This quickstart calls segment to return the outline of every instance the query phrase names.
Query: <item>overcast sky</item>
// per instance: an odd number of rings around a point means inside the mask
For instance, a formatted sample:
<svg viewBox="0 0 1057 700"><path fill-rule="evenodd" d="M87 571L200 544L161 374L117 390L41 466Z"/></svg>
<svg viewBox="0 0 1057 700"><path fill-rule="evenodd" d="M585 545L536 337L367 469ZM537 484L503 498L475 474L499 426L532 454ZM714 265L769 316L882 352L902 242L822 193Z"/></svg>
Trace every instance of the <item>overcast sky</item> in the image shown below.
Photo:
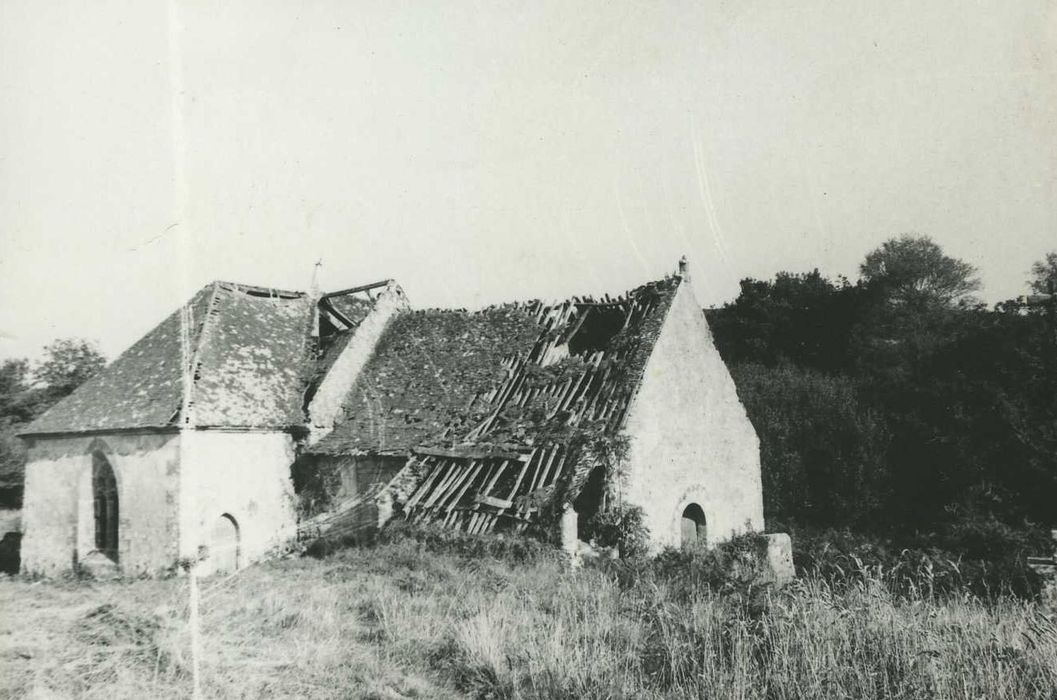
<svg viewBox="0 0 1057 700"><path fill-rule="evenodd" d="M393 2L236 0L180 3L84 0L0 0L0 335L0 356L32 355L56 336L93 338L111 358L214 278L306 290L316 260L322 258L321 286L329 290L395 276L416 306L474 307L505 300L620 291L673 271L681 254L690 256L697 295L704 306L733 299L739 278L813 269L855 278L858 262L884 239L910 230L929 234L950 254L979 266L988 302L1022 294L1031 263L1057 244L1057 2L1032 1L769 2Z"/></svg>

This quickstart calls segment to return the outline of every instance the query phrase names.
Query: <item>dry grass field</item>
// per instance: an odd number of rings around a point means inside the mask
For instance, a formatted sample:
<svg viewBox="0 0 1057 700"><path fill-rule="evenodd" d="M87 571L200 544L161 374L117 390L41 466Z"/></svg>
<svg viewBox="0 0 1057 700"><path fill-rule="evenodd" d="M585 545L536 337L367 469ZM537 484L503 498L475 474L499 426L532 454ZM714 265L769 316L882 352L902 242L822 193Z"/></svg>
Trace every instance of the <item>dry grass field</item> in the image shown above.
<svg viewBox="0 0 1057 700"><path fill-rule="evenodd" d="M233 578L202 581L202 693L207 697L401 698L405 697L564 698L1052 698L1057 697L1057 626L1033 603L1007 598L985 603L967 595L935 598L923 593L896 598L870 575L838 591L808 576L779 592L766 589L721 593L654 576L622 576L611 567L569 572L549 556L472 557L430 550L417 541L403 540L368 548L344 550L321 559L292 559L251 567ZM0 696L13 697L184 698L191 693L187 578L122 582L37 582L18 579L0 580Z"/></svg>

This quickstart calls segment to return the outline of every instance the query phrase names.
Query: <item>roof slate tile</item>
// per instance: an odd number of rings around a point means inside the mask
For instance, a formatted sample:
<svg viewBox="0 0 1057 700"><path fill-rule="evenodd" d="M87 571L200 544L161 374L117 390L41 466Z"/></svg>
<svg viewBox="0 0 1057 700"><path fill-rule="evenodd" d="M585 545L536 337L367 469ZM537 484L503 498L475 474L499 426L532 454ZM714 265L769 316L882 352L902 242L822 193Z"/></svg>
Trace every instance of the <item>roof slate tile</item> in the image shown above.
<svg viewBox="0 0 1057 700"><path fill-rule="evenodd" d="M189 303L193 322L190 337L192 354L197 360L192 397L196 425L207 427L284 429L304 423L300 404L310 364L309 345L313 308L312 299L302 294L217 282L198 291ZM172 427L177 425L183 397L180 337L181 313L178 309L94 377L27 426L23 435Z"/></svg>

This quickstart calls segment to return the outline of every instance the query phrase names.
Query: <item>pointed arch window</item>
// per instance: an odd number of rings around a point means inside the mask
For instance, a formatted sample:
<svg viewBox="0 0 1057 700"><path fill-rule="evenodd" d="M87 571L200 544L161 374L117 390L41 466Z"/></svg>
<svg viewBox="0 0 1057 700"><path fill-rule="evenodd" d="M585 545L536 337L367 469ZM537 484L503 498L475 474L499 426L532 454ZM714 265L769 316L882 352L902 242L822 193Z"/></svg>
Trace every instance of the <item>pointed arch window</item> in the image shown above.
<svg viewBox="0 0 1057 700"><path fill-rule="evenodd" d="M118 537L119 533L119 504L116 478L112 467L109 462L103 455L96 453L93 457L92 483L94 514L94 540L95 548L116 563L119 555Z"/></svg>

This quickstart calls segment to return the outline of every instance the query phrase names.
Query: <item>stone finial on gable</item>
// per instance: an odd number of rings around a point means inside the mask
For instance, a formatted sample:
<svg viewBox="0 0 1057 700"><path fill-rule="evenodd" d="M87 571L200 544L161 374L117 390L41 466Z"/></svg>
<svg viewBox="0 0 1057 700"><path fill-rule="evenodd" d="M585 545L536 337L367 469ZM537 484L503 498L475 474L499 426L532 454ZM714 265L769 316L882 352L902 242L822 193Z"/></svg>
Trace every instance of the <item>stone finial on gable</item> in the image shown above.
<svg viewBox="0 0 1057 700"><path fill-rule="evenodd" d="M312 299L317 300L321 297L321 292L319 282L319 273L323 264L322 257L314 264L310 284L309 295Z"/></svg>
<svg viewBox="0 0 1057 700"><path fill-rule="evenodd" d="M689 280L689 262L687 256L683 255L680 259L678 265L678 274L685 280Z"/></svg>

